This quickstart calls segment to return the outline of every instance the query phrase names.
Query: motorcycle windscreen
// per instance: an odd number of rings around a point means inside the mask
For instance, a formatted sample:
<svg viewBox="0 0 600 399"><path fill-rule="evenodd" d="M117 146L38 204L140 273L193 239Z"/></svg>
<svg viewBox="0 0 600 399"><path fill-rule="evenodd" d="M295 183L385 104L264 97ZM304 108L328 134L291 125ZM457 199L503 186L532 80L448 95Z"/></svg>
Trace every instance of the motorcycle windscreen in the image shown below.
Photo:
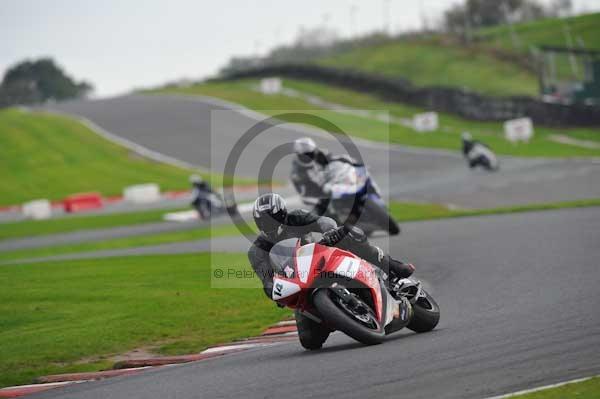
<svg viewBox="0 0 600 399"><path fill-rule="evenodd" d="M296 249L297 249L299 240L296 238L291 238L289 239L283 240L275 244L269 252L269 258L273 269L276 274L290 278L294 278L295 267L294 258Z"/></svg>

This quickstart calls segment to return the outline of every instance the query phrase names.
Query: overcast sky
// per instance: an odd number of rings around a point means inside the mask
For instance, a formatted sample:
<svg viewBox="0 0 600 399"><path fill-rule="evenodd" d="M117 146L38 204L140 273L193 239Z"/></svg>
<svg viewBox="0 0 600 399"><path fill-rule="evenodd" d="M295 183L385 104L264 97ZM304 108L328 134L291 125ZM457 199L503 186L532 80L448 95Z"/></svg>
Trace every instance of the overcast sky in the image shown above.
<svg viewBox="0 0 600 399"><path fill-rule="evenodd" d="M389 24L393 32L418 28L424 17L432 21L457 0L373 0L369 1L347 0L263 0L259 1L221 0L216 1L180 0L163 1L153 0L51 0L0 0L0 74L13 64L26 58L52 57L77 79L85 79L95 84L97 95L104 96L125 92L135 87L146 87L185 77L197 79L212 75L234 55L264 54L274 46L292 42L301 27L312 27L325 23L343 36L368 32L384 27L388 8L391 16ZM600 0L574 0L576 12L600 10Z"/></svg>

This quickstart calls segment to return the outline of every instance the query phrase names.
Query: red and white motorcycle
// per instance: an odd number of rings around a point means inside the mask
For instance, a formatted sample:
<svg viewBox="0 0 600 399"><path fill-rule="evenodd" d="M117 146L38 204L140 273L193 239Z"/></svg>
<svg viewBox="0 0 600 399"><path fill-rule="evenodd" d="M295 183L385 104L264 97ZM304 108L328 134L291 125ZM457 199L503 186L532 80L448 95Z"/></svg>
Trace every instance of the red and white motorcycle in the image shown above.
<svg viewBox="0 0 600 399"><path fill-rule="evenodd" d="M319 349L332 331L338 330L358 341L368 345L381 343L386 335L406 327L416 332L426 332L435 328L439 320L439 307L433 298L423 289L419 280L387 278L381 270L348 251L315 243L304 244L300 239L292 238L277 243L270 251L270 260L275 272L272 299L281 305L295 309L300 341L305 349Z"/></svg>

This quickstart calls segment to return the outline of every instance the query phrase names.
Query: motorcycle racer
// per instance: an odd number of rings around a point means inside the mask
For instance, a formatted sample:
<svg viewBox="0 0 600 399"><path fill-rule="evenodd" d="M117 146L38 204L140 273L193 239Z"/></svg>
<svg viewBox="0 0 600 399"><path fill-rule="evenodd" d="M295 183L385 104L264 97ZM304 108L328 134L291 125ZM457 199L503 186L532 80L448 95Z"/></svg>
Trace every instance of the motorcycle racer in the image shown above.
<svg viewBox="0 0 600 399"><path fill-rule="evenodd" d="M323 238L319 243L329 246L334 246L353 253L381 269L386 273L401 278L409 277L416 270L412 264L399 261L386 254L379 248L369 243L365 234L358 227L338 227L333 219L300 209L293 210L288 212L284 199L278 194L270 193L259 196L253 205L253 216L260 233L248 251L248 258L252 267L262 283L265 294L272 300L274 272L270 262L269 253L271 249L277 242L290 238L300 238L309 233L318 232L323 234ZM295 316L300 342L307 349L312 350L321 348L331 331L321 324L317 323L296 310Z"/></svg>
<svg viewBox="0 0 600 399"><path fill-rule="evenodd" d="M467 131L461 134L462 144L462 151L464 156L467 161L470 168L472 169L479 166L491 171L495 171L499 169L498 161L495 155L489 147L481 142L473 139L471 135Z"/></svg>
<svg viewBox="0 0 600 399"><path fill-rule="evenodd" d="M296 155L292 162L292 167L290 177L291 181L299 195L306 197L317 198L318 202L314 211L321 215L325 213L328 203L327 199L329 194L323 190L325 183L325 169L330 160L328 153L318 149L315 142L309 137L294 140L293 148Z"/></svg>
<svg viewBox="0 0 600 399"><path fill-rule="evenodd" d="M353 253L380 268L387 273L391 273L401 278L406 278L414 272L414 265L393 259L379 248L371 244L362 230L358 228L344 226L338 227L336 222L329 217L321 216L303 209L297 209L288 212L284 199L278 194L270 193L259 196L253 205L253 216L260 233L248 251L248 257L251 264L261 281L266 295L271 299L273 284L273 272L269 259L269 252L275 243L288 238L300 238L312 232L323 233L322 245L335 246Z"/></svg>

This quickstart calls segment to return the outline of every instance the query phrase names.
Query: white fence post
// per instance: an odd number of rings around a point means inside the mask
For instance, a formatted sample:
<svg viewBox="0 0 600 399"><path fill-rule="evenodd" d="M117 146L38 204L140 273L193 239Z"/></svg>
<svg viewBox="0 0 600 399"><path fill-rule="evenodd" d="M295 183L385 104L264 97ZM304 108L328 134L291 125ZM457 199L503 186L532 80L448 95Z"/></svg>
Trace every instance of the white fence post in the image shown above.
<svg viewBox="0 0 600 399"><path fill-rule="evenodd" d="M160 198L160 190L158 185L154 183L149 183L147 184L142 184L130 186L126 187L123 191L124 200L135 203L146 203L158 201Z"/></svg>
<svg viewBox="0 0 600 399"><path fill-rule="evenodd" d="M437 112L427 112L423 113L417 114L413 116L413 127L416 131L421 132L426 132L438 130L439 124L439 120Z"/></svg>
<svg viewBox="0 0 600 399"><path fill-rule="evenodd" d="M504 122L504 128L505 138L510 141L514 143L520 141L528 142L532 138L534 134L533 123L530 117L524 117L510 120Z"/></svg>
<svg viewBox="0 0 600 399"><path fill-rule="evenodd" d="M26 217L37 220L50 218L52 213L51 206L50 202L46 199L38 199L23 204L21 208L23 215Z"/></svg>
<svg viewBox="0 0 600 399"><path fill-rule="evenodd" d="M260 91L264 94L268 94L268 95L280 93L282 88L282 83L281 79L276 77L270 78L263 78L260 83Z"/></svg>

